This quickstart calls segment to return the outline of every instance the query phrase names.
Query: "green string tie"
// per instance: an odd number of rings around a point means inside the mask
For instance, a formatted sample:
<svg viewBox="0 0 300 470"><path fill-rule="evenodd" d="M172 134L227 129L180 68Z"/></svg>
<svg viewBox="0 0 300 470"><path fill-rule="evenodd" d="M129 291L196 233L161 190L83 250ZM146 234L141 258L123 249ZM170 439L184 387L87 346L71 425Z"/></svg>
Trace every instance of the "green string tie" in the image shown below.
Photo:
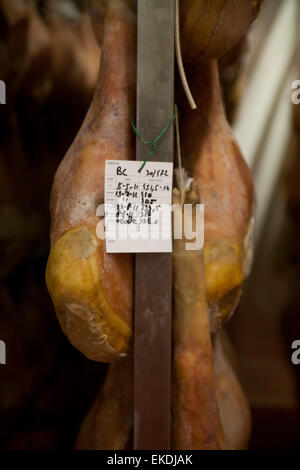
<svg viewBox="0 0 300 470"><path fill-rule="evenodd" d="M158 136L152 141L147 141L144 139L136 128L134 123L132 119L131 124L134 131L139 140L145 145L149 145L152 147L151 148L149 152L146 156L142 164L142 165L138 171L140 173L145 166L149 158L154 154L158 141L160 140L170 127L174 121L178 112L178 109L176 104L175 107L175 113Z"/></svg>

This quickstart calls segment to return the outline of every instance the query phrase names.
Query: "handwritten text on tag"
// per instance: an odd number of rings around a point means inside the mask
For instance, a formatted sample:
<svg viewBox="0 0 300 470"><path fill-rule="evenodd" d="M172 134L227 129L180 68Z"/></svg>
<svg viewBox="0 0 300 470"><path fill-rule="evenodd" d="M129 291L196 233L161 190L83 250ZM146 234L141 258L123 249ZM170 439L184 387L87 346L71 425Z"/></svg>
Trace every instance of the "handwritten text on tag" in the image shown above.
<svg viewBox="0 0 300 470"><path fill-rule="evenodd" d="M125 161L107 160L105 168L105 214L106 248L107 253L168 252L172 251L171 208L172 198L172 182L173 164L161 162L148 162L140 174L138 171L141 165L139 161Z"/></svg>

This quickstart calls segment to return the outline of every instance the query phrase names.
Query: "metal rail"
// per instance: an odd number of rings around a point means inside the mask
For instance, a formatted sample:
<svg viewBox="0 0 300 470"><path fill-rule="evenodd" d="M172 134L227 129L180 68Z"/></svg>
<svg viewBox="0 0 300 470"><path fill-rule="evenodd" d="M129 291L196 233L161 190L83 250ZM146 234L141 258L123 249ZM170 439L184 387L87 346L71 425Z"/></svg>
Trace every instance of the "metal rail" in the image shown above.
<svg viewBox="0 0 300 470"><path fill-rule="evenodd" d="M171 421L171 322L172 300L172 254L136 254L135 291L135 355L134 378L134 450L151 449L163 450L170 449ZM138 0L138 50L137 73L137 127L143 137L148 140L154 139L170 119L174 111L174 0ZM159 143L151 160L173 162L173 141L174 135L172 126ZM144 160L148 149L137 139L137 160Z"/></svg>

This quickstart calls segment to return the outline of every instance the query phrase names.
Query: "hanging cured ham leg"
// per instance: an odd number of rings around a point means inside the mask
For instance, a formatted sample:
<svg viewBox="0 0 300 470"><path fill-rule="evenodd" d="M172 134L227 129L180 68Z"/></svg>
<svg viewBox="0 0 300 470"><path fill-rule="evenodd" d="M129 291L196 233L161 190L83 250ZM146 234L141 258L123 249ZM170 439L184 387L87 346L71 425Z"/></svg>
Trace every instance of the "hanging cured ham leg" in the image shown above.
<svg viewBox="0 0 300 470"><path fill-rule="evenodd" d="M184 61L197 62L204 57L209 58L219 58L229 51L244 35L253 21L257 16L264 0L215 0L211 1L203 0L180 0L181 32L183 57Z"/></svg>
<svg viewBox="0 0 300 470"><path fill-rule="evenodd" d="M173 264L174 302L174 354L173 407L173 448L181 450L210 449L226 449L227 447L224 437L217 406L213 367L213 358L208 307L206 300L205 263L203 250L191 251L186 250L187 239L174 240ZM185 194L184 204L199 203L201 201L193 198L198 194L192 189ZM176 205L180 203L180 194L174 190L174 201Z"/></svg>
<svg viewBox="0 0 300 470"><path fill-rule="evenodd" d="M103 241L96 237L96 227L99 220L96 216L97 207L104 202L104 167L106 159L134 159L134 139L130 127L130 121L134 112L136 81L136 16L130 7L131 1L113 0L108 4L104 28L100 74L97 88L87 116L73 144L61 164L56 174L51 197L51 250L48 262L46 276L47 286L53 301L60 324L71 343L90 359L109 362L120 357L127 351L131 336L132 304L132 257L126 254L116 255L106 254Z"/></svg>
<svg viewBox="0 0 300 470"><path fill-rule="evenodd" d="M89 449L90 450L122 450L130 448L133 426L133 362L132 358L127 358L115 362L109 366L109 370L103 388L95 402L83 424L78 437L76 445L76 449L81 450Z"/></svg>
<svg viewBox="0 0 300 470"><path fill-rule="evenodd" d="M185 167L199 193L201 202L205 205L205 245L204 249L205 263L206 293L210 314L211 330L216 331L231 316L239 299L242 282L248 274L251 266L252 256L253 213L254 207L254 192L251 174L245 162L225 116L222 102L216 61L206 61L202 63L189 66L188 77L198 108L194 111L189 109L183 96L180 100L182 112L181 125L182 146Z"/></svg>
<svg viewBox="0 0 300 470"><path fill-rule="evenodd" d="M214 363L214 369L216 388L216 396L222 424L227 443L230 449L237 450L247 449L250 437L251 425L251 418L249 404L244 394L238 379L229 361L224 352L222 341L222 337L224 337L224 333L218 332L213 339Z"/></svg>
<svg viewBox="0 0 300 470"><path fill-rule="evenodd" d="M228 446L219 416L213 369L213 351L211 341L211 333L221 327L234 311L238 300L242 283L250 268L252 249L252 236L253 186L251 176L225 118L221 98L216 62L208 61L191 67L192 71L189 75L193 93L198 106L196 111L187 110L183 113L182 122L183 154L186 160L185 164L193 183L185 188L184 203L205 203L205 249L198 251L186 251L184 240L174 240L174 294L175 304L174 333L173 436L175 449L220 449ZM175 191L175 198L179 201L181 196Z"/></svg>

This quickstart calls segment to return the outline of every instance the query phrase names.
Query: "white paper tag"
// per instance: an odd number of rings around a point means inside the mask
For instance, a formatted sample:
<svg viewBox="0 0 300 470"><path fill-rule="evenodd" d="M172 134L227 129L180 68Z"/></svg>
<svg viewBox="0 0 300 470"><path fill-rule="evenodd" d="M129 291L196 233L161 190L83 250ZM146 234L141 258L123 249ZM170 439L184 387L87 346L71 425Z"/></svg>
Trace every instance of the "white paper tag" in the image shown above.
<svg viewBox="0 0 300 470"><path fill-rule="evenodd" d="M173 163L155 162L147 162L140 174L138 171L143 163L139 161L128 161L106 160L105 169L105 219L106 241L106 253L172 252L172 238L171 215L172 191Z"/></svg>

